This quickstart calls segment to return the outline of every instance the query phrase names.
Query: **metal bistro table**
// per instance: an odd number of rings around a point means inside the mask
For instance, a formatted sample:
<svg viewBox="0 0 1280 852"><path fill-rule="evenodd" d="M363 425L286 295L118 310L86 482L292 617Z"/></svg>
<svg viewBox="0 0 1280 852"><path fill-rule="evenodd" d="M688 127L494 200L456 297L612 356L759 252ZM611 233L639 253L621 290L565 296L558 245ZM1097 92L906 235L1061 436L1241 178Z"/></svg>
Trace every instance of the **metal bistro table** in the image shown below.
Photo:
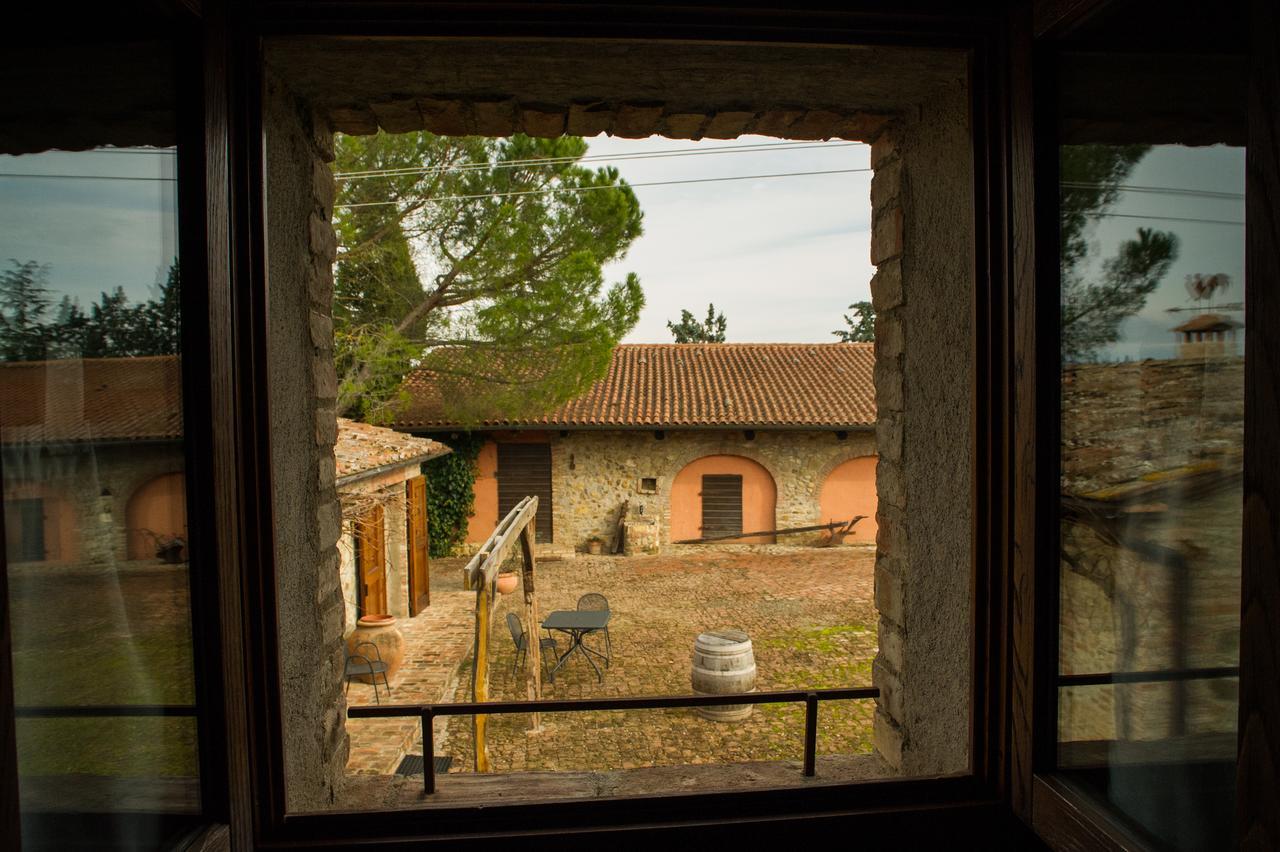
<svg viewBox="0 0 1280 852"><path fill-rule="evenodd" d="M550 612L541 625L545 629L568 633L571 641L568 650L561 656L550 672L550 680L554 682L556 672L560 670L575 651L581 653L588 661L597 675L598 683L603 681L602 672L592 658L594 656L607 660L605 656L583 644L583 640L586 635L604 628L609 622L611 614L608 610L561 610Z"/></svg>

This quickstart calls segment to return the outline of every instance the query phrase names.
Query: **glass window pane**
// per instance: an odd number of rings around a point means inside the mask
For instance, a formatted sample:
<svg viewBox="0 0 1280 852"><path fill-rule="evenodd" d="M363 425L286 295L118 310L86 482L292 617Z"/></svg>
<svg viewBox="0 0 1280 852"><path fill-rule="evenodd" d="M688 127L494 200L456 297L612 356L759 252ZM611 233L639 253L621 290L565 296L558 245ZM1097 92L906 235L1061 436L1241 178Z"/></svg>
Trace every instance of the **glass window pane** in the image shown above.
<svg viewBox="0 0 1280 852"><path fill-rule="evenodd" d="M1236 146L1065 144L1061 149L1062 525L1059 723L1059 768L1105 800L1138 829L1178 849L1213 849L1231 835L1236 738L1242 489L1244 285L1244 150Z"/></svg>
<svg viewBox="0 0 1280 852"><path fill-rule="evenodd" d="M26 848L58 848L71 837L94 848L171 848L187 830L200 808L183 433L176 168L170 104L120 130L133 140L152 135L158 147L137 144L0 156L0 426L6 571L9 588L23 837ZM102 129L104 143L116 139L115 127Z"/></svg>

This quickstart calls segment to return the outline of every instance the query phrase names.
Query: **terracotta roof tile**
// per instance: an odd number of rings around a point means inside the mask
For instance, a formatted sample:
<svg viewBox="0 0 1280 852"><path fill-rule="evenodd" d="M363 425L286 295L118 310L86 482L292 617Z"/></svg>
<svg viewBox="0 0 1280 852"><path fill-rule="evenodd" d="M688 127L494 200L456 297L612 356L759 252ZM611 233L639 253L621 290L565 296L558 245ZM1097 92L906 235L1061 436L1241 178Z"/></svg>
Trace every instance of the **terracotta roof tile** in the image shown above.
<svg viewBox="0 0 1280 852"><path fill-rule="evenodd" d="M1224 331L1232 330L1243 327L1241 323L1223 315L1209 313L1198 315L1175 327L1171 330L1175 332L1191 332Z"/></svg>
<svg viewBox="0 0 1280 852"><path fill-rule="evenodd" d="M337 479L340 486L345 480L363 473L397 463L408 464L448 454L451 450L447 446L433 440L411 436L391 429L374 426L338 417L337 441L334 449Z"/></svg>
<svg viewBox="0 0 1280 852"><path fill-rule="evenodd" d="M580 396L541 416L522 418L494 417L480 421L478 427L645 428L746 427L757 428L853 428L873 425L876 419L873 379L874 349L871 343L838 343L834 344L626 344L616 347L607 374ZM462 425L447 418L437 377L420 368L404 380L411 400L392 425L400 429L448 428Z"/></svg>
<svg viewBox="0 0 1280 852"><path fill-rule="evenodd" d="M180 362L177 356L83 359L0 364L0 441L11 444L25 443L130 440L170 440L182 437L182 414Z"/></svg>
<svg viewBox="0 0 1280 852"><path fill-rule="evenodd" d="M181 400L181 363L177 355L127 358L78 359L0 364L0 441L6 444L121 441L128 440L180 440L183 434ZM449 453L449 449L438 442L340 418L335 456L339 480L403 460L405 464Z"/></svg>

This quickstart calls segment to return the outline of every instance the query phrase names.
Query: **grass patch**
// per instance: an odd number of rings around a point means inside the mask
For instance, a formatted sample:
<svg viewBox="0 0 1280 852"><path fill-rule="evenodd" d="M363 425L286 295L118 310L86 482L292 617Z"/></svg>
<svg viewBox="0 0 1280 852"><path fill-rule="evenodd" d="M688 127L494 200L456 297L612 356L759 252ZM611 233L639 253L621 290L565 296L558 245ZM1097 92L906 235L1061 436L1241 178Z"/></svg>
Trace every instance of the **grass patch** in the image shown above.
<svg viewBox="0 0 1280 852"><path fill-rule="evenodd" d="M26 718L17 720L16 735L20 774L26 776L77 774L122 777L175 777L198 775L196 723L194 718L166 717L84 719Z"/></svg>

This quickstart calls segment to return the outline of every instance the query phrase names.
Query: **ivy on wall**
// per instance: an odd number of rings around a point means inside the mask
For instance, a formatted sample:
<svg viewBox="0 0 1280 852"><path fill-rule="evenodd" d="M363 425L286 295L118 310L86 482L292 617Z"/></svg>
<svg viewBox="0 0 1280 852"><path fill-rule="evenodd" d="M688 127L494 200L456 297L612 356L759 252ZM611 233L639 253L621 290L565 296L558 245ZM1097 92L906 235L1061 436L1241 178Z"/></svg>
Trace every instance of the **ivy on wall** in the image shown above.
<svg viewBox="0 0 1280 852"><path fill-rule="evenodd" d="M424 464L428 493L428 507L429 554L433 557L450 557L459 545L465 541L469 519L474 510L474 484L477 473L477 457L484 440L481 436L466 434L441 441L453 449L450 454L430 460Z"/></svg>

